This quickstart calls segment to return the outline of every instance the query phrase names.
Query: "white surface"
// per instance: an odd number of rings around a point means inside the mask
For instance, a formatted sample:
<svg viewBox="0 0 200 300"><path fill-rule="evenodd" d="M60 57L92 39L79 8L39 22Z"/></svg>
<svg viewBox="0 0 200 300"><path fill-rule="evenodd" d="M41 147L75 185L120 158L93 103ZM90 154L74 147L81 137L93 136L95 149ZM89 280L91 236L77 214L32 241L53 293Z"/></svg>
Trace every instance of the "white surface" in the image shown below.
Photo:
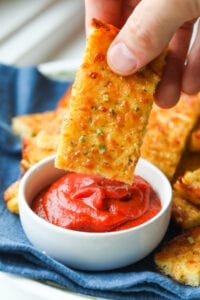
<svg viewBox="0 0 200 300"><path fill-rule="evenodd" d="M101 299L99 298L93 297L77 294L69 291L63 290L43 284L39 282L25 278L1 272L0 273L0 296L2 300L64 300L68 299L73 300L83 300L88 299L92 300L97 299Z"/></svg>
<svg viewBox="0 0 200 300"><path fill-rule="evenodd" d="M79 58L67 60L62 60L54 62L46 63L42 64L38 66L38 70L44 75L50 78L52 78L66 81L67 80L73 80L75 76L75 74L77 70L80 65L81 61L81 57L79 57Z"/></svg>
<svg viewBox="0 0 200 300"><path fill-rule="evenodd" d="M52 5L54 4L56 0L42 0L44 1L36 0L32 1L22 0L12 1L6 0L1 0L0 3L0 23L1 27L0 36L0 41L1 43L7 39L12 36L19 30L34 19L35 18L42 12L46 10Z"/></svg>
<svg viewBox="0 0 200 300"><path fill-rule="evenodd" d="M62 55L70 55L75 52L69 50L75 49L75 51L78 58L81 53L85 39L84 36L84 1L62 0L47 0L43 1L37 0L26 1L22 0L18 1L5 1L0 2L0 26L1 30L0 37L0 62L5 64L26 65L38 64L50 60L60 59Z"/></svg>
<svg viewBox="0 0 200 300"><path fill-rule="evenodd" d="M135 174L139 175L145 179L154 189L157 193L161 201L162 207L160 212L150 220L136 227L121 231L96 233L94 232L83 232L65 229L54 225L37 216L31 209L29 205L39 192L44 188L66 173L64 170L55 168L54 161L56 156L52 156L45 159L36 164L27 171L21 180L19 188L19 205L20 217L23 228L27 236L33 245L37 248L72 268L76 268L84 270L92 270L96 271L103 270L109 270L123 267L136 262L146 256L156 247L163 237L169 224L171 208L171 199L172 195L170 183L162 172L150 163L140 158L135 170ZM125 248L124 245L130 245Z"/></svg>

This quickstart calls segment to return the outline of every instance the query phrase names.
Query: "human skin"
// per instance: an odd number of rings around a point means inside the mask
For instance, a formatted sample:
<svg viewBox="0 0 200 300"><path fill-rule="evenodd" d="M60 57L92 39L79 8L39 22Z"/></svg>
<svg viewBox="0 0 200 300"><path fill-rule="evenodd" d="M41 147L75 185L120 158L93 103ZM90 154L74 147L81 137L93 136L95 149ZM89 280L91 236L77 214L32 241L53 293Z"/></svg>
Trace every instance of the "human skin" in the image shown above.
<svg viewBox="0 0 200 300"><path fill-rule="evenodd" d="M178 100L182 91L188 94L194 94L200 91L200 29L198 26L196 37L189 51L194 24L197 19L200 15L200 0L144 0L140 1L136 0L85 0L86 20L86 31L88 31L91 20L94 17L106 23L112 24L121 29L119 33L109 48L107 55L107 60L109 65L114 72L124 76L132 74L147 64L161 53L165 47L168 47L168 52L165 70L161 81L156 91L155 100L158 105L164 108L168 108L174 106Z"/></svg>

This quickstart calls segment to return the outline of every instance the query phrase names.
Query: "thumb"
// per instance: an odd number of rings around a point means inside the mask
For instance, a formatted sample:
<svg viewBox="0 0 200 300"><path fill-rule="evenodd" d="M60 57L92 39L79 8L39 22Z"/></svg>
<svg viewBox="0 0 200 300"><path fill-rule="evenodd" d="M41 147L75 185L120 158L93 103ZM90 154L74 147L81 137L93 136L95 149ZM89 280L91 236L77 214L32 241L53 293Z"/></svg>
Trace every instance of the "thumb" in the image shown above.
<svg viewBox="0 0 200 300"><path fill-rule="evenodd" d="M108 63L113 71L121 75L130 75L148 63L160 54L167 45L175 32L184 22L192 19L197 16L200 12L197 11L197 4L195 7L194 3L200 1L180 0L175 1L173 0L143 0L138 4L133 12L129 17L127 21L109 48L107 56Z"/></svg>

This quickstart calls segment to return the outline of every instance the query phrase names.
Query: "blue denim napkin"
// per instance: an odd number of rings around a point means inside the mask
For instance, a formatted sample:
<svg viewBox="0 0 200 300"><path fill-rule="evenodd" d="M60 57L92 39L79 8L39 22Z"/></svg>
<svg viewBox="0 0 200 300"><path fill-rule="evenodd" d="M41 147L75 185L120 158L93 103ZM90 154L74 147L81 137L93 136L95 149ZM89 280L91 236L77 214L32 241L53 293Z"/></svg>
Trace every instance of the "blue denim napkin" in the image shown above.
<svg viewBox="0 0 200 300"><path fill-rule="evenodd" d="M16 115L43 111L53 109L58 100L64 93L69 83L58 82L50 80L41 75L35 67L18 68L2 65L0 65L0 270L7 272L56 284L71 290L84 294L118 300L139 299L145 300L146 299L200 299L200 288L195 288L181 285L166 277L159 274L155 269L151 255L139 262L126 268L107 272L86 272L74 270L56 261L33 247L27 239L20 224L19 217L10 213L6 208L3 198L3 191L14 181L20 176L19 164L21 152L21 144L19 138L13 134L10 128L11 118Z"/></svg>

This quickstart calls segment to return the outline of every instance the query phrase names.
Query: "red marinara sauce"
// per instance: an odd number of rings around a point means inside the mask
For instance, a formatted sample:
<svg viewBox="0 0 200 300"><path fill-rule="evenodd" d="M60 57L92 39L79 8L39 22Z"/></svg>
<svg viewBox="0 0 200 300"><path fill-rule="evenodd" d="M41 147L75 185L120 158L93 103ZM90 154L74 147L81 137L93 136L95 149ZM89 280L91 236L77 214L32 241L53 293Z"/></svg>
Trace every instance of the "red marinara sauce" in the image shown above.
<svg viewBox="0 0 200 300"><path fill-rule="evenodd" d="M55 225L65 228L79 231L92 232L102 232L117 231L137 226L152 218L161 210L161 203L158 196L151 186L144 179L139 176L134 175L134 183L131 185L114 180L110 180L100 176L88 175L73 173L67 173L39 194L34 200L32 204L32 208L35 213L42 218Z"/></svg>

